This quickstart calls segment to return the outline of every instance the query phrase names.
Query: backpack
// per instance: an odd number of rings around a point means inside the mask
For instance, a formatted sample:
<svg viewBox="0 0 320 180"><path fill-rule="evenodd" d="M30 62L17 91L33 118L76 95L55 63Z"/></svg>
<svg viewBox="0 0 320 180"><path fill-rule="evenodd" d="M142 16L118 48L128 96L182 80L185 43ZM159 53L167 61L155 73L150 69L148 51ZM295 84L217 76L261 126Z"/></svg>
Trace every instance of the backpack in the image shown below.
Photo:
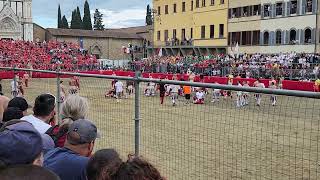
<svg viewBox="0 0 320 180"><path fill-rule="evenodd" d="M65 141L67 132L68 132L68 128L60 128L59 125L55 125L55 126L50 127L46 132L45 134L49 135L53 140L55 145L55 147L62 147Z"/></svg>

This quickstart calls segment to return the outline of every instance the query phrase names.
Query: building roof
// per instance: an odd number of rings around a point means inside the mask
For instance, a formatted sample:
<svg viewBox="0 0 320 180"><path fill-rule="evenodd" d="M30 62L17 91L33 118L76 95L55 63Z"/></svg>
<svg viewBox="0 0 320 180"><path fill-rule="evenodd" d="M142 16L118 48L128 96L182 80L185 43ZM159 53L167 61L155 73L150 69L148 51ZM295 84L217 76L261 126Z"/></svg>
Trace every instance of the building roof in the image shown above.
<svg viewBox="0 0 320 180"><path fill-rule="evenodd" d="M85 30L75 29L64 29L48 28L47 30L51 35L56 36L62 36L81 37L86 37L105 38L110 38L129 39L144 39L140 36L135 32L126 31L117 29L109 29L102 31Z"/></svg>

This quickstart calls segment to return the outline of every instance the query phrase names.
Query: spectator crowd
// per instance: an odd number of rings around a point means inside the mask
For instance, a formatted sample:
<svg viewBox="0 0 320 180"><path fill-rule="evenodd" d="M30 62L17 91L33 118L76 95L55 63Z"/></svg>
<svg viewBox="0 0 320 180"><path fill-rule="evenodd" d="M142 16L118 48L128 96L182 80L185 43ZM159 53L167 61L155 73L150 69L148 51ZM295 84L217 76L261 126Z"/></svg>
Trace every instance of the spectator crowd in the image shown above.
<svg viewBox="0 0 320 180"><path fill-rule="evenodd" d="M4 96L0 96L0 180L19 180L26 179L49 180L155 180L160 180L164 179L156 168L142 157L129 155L127 160L122 160L116 150L112 149L102 149L93 153L95 142L101 136L93 121L88 119L89 106L86 99L77 95L71 95L62 103L61 114L56 114L56 98L50 94L43 94L36 97L33 107L33 114L28 115L28 109L32 108L24 98L20 97L16 97L11 100ZM60 117L58 122L56 117Z"/></svg>
<svg viewBox="0 0 320 180"><path fill-rule="evenodd" d="M15 66L18 68L28 68L48 70L56 70L59 65L62 70L72 71L80 69L85 70L95 69L98 65L97 60L95 56L91 55L85 50L81 49L79 45L72 43L52 41L40 43L34 42L6 40L1 39L0 42L0 66L5 67L11 67Z"/></svg>
<svg viewBox="0 0 320 180"><path fill-rule="evenodd" d="M244 78L260 78L283 77L287 79L301 80L308 79L317 79L320 73L320 55L316 54L304 54L288 53L286 54L271 55L253 54L255 55L242 54L237 57L230 55L220 55L212 56L214 55L202 56L155 56L144 59L134 63L141 67L142 71L146 72L161 73L186 73L191 71L197 74L202 74L210 76L225 76L232 73L235 76L240 76Z"/></svg>

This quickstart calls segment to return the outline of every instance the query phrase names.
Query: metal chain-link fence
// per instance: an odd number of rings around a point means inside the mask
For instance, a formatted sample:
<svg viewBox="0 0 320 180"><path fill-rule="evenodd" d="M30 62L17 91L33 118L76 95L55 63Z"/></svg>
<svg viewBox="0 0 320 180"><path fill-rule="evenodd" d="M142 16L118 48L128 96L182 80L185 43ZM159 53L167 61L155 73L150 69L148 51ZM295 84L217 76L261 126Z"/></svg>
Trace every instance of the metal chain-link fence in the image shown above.
<svg viewBox="0 0 320 180"><path fill-rule="evenodd" d="M61 88L57 88L57 81L63 80L62 84L67 91L70 87L68 83L73 76L79 77L80 85L79 95L87 98L90 105L90 117L96 124L103 137L96 142L96 149L107 148L115 148L125 160L127 155L133 153L140 154L155 165L160 171L163 176L169 179L304 179L316 180L320 178L320 93L263 89L200 83L147 79L139 77L124 77L40 71L35 72L48 73L54 76L59 75L59 78L30 79L30 84L24 95L29 102L33 102L37 95L46 92L55 93L59 97ZM192 92L190 102L185 98L180 89L174 106L171 98L174 93L174 88L183 89L185 85L204 92L204 104L193 104L193 98L197 96L196 91ZM116 99L113 95L114 80L122 81L124 88L124 92L121 99ZM12 80L3 80L2 84L4 95L10 94ZM157 84L163 84L167 89L162 105ZM260 106L256 106L256 94L262 95ZM133 94L129 94L126 88L130 86L130 90L135 88ZM226 96L230 90L233 98ZM15 69L16 73L27 69ZM276 97L276 105L271 104ZM247 99L240 98L245 95ZM2 68L7 71L12 69Z"/></svg>

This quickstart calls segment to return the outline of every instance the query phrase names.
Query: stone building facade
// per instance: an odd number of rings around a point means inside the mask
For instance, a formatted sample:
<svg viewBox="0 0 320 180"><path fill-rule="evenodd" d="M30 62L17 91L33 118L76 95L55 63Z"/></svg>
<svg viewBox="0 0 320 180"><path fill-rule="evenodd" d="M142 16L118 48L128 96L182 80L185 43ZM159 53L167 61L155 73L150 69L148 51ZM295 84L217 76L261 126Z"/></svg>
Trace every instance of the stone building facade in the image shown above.
<svg viewBox="0 0 320 180"><path fill-rule="evenodd" d="M4 38L5 39L23 40L28 41L32 41L33 39L33 34L32 11L32 0L0 0L0 39Z"/></svg>
<svg viewBox="0 0 320 180"><path fill-rule="evenodd" d="M151 26L145 26L128 28L116 29L109 29L102 31L93 31L70 29L55 29L51 28L45 29L38 25L34 25L34 41L40 41L40 42L53 40L63 42L72 42L80 45L84 49L88 50L89 53L96 55L99 59L122 60L126 60L131 59L131 54L124 53L122 47L126 47L130 44L136 47L134 53L134 58L141 58L146 57L146 47L148 43L151 44L152 42L152 36L149 31L151 30Z"/></svg>
<svg viewBox="0 0 320 180"><path fill-rule="evenodd" d="M269 54L276 53L286 53L291 52L304 53L310 53L319 52L317 45L319 41L319 26L317 21L318 0L282 0L278 1L270 0L229 0L229 7L228 25L229 33L229 49L228 47L229 52L234 49L235 45L239 44L239 52L244 53L265 53Z"/></svg>

